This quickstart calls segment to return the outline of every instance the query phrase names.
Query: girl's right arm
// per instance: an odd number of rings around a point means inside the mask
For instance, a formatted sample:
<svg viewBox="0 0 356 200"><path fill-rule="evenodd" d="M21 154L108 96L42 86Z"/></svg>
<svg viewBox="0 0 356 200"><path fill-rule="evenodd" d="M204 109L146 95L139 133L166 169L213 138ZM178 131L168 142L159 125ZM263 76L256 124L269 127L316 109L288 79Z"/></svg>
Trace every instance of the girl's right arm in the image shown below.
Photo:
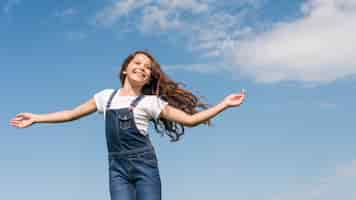
<svg viewBox="0 0 356 200"><path fill-rule="evenodd" d="M222 101L218 104L212 107L194 114L189 114L181 110L169 105L165 106L161 113L160 112L160 117L162 117L171 121L174 121L179 123L185 126L192 127L205 122L210 119L217 115L226 109L230 107L237 107L241 105L245 99L247 94L243 91L244 92L229 95Z"/></svg>
<svg viewBox="0 0 356 200"><path fill-rule="evenodd" d="M11 119L10 124L16 127L21 128L25 128L30 126L35 123L59 123L63 122L72 121L80 118L90 114L96 111L97 109L94 97L88 101L71 110L66 110L58 112L51 113L45 114L21 113L17 114L15 118Z"/></svg>

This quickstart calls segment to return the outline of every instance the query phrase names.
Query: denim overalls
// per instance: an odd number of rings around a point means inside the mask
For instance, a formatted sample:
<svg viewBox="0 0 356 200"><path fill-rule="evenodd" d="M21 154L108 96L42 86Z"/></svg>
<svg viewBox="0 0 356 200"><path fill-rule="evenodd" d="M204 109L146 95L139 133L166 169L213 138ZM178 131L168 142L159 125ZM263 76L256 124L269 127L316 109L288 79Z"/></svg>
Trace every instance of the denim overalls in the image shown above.
<svg viewBox="0 0 356 200"><path fill-rule="evenodd" d="M133 110L144 96L142 95L137 97L128 108L114 109L110 109L111 102L117 91L116 89L111 95L106 106L105 120L106 124L106 137L109 156L109 175L110 181L109 183L111 200L161 200L161 183L156 155L148 135L146 136L140 133L135 124Z"/></svg>

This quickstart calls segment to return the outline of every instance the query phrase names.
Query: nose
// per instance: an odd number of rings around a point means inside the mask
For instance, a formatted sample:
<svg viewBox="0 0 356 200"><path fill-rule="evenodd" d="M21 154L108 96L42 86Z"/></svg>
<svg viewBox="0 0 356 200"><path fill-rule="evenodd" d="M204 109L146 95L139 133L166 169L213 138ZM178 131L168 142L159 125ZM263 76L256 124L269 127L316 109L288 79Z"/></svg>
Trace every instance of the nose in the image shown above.
<svg viewBox="0 0 356 200"><path fill-rule="evenodd" d="M144 69L144 65L145 64L141 63L139 65L138 63L139 69Z"/></svg>
<svg viewBox="0 0 356 200"><path fill-rule="evenodd" d="M137 69L142 72L144 72L144 66L142 65L140 65Z"/></svg>

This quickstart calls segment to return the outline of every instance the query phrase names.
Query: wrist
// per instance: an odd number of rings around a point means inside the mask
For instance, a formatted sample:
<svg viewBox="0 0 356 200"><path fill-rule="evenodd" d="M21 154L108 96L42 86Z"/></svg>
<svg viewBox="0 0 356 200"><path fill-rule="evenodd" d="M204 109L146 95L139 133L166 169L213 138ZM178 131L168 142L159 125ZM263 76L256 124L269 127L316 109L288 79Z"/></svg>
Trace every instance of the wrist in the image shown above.
<svg viewBox="0 0 356 200"><path fill-rule="evenodd" d="M33 123L40 123L41 121L41 119L40 115L36 114L33 114Z"/></svg>
<svg viewBox="0 0 356 200"><path fill-rule="evenodd" d="M224 110L230 107L228 103L224 100L224 101L221 102L220 105L222 109L223 110Z"/></svg>

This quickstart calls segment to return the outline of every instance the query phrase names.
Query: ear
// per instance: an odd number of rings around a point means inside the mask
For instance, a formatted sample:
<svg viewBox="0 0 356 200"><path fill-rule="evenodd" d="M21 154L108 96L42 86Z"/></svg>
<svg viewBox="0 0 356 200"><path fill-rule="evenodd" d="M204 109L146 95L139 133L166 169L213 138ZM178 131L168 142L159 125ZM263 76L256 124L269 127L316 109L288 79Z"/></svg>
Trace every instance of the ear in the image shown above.
<svg viewBox="0 0 356 200"><path fill-rule="evenodd" d="M121 73L125 74L128 72L124 71Z"/></svg>

